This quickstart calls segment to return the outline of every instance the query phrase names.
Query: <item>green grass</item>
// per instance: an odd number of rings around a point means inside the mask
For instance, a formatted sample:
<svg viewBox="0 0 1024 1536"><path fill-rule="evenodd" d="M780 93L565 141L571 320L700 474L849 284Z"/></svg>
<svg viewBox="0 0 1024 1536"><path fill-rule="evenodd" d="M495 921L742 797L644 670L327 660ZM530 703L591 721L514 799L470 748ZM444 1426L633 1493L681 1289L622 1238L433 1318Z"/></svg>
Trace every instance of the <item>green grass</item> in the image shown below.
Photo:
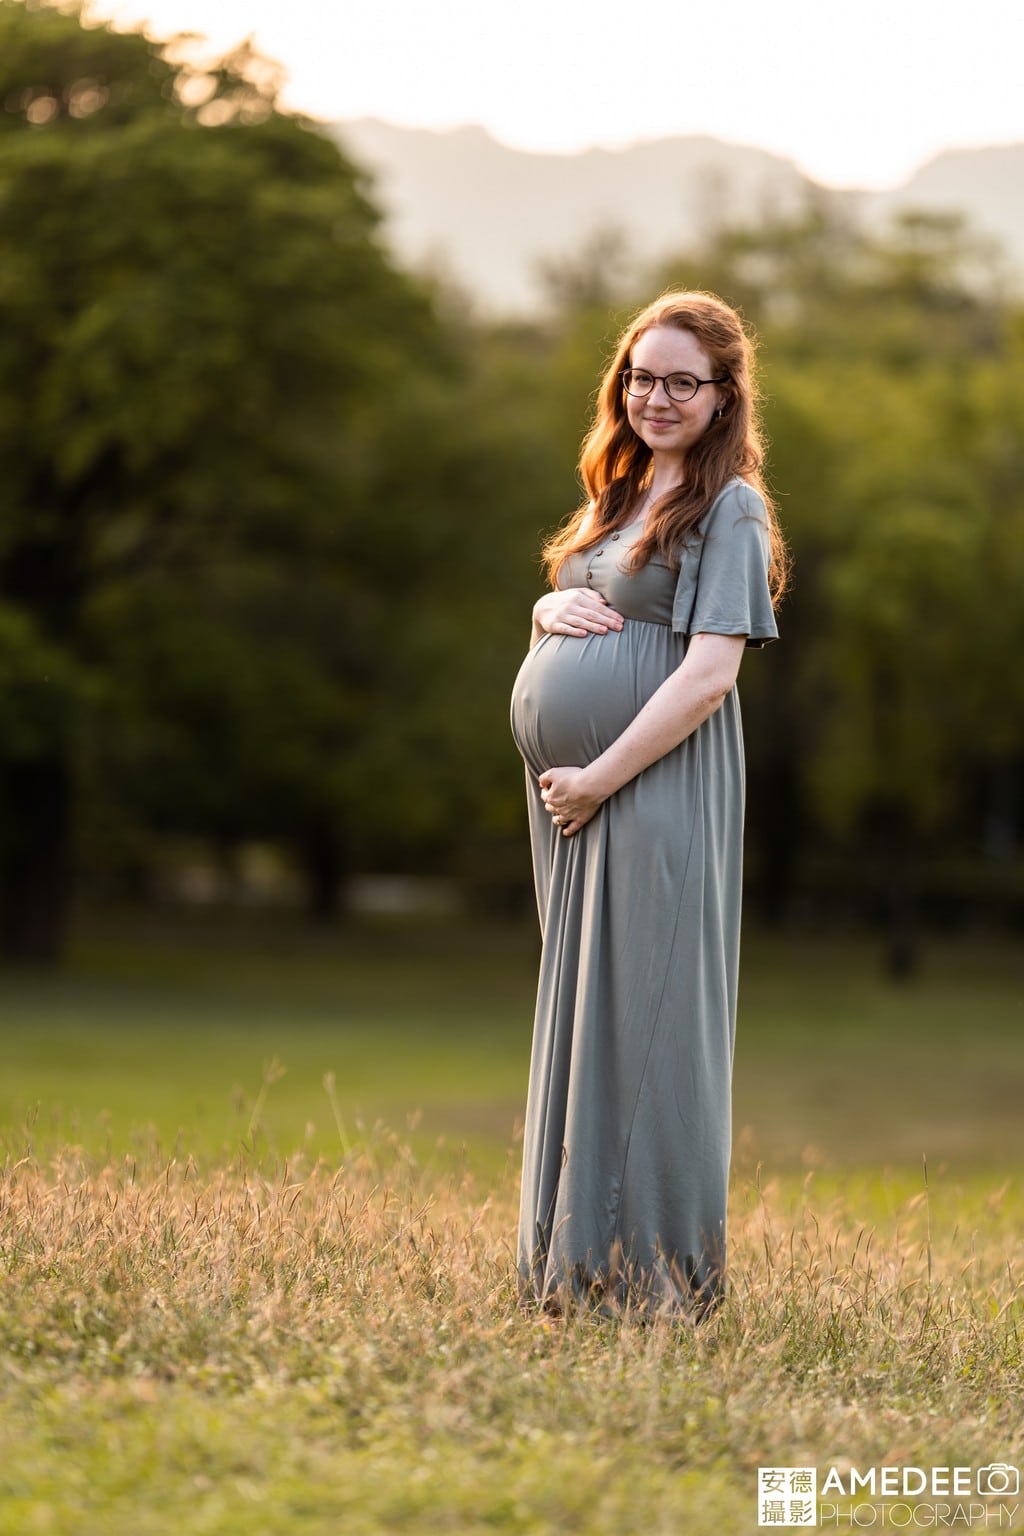
<svg viewBox="0 0 1024 1536"><path fill-rule="evenodd" d="M758 1465L980 1465L1024 1460L1019 1401L1024 1303L1018 1279L1024 1204L1019 1191L988 1200L961 1193L956 1227L930 1233L928 1203L916 1196L892 1220L864 1229L842 1195L791 1209L775 1187L738 1186L733 1203L729 1298L710 1324L639 1326L583 1316L547 1323L517 1309L509 1243L514 1224L514 1182L427 1176L401 1144L385 1137L331 1168L296 1161L287 1173L237 1161L227 1170L125 1162L100 1168L73 1154L44 1170L26 1161L0 1178L0 1532L154 1533L419 1533L650 1532L753 1533Z"/></svg>
<svg viewBox="0 0 1024 1536"><path fill-rule="evenodd" d="M529 1049L534 967L532 936L485 932L468 940L445 932L373 925L325 943L285 925L254 940L218 930L218 947L210 947L202 928L179 924L128 943L100 938L79 947L64 975L9 975L0 981L0 1037L6 1066L0 1086L0 1120L13 1150L24 1137L39 1152L72 1140L92 1151L159 1148L215 1157L251 1143L254 1127L262 1150L337 1156L345 1147L324 1078L333 1073L344 1136L350 1140L379 1121L405 1129L411 1115L423 1120L417 1143L426 1150L444 1135L491 1167L503 1162L522 1108ZM276 1063L256 1123L252 1115L269 1064Z"/></svg>
<svg viewBox="0 0 1024 1536"><path fill-rule="evenodd" d="M1014 951L975 944L937 948L914 985L893 988L866 946L749 940L745 954L736 1073L736 1146L730 1205L730 1297L702 1329L577 1318L544 1324L515 1305L516 1121L526 1083L536 948L533 932L376 924L319 939L281 923L252 933L205 921L85 932L64 975L7 973L0 989L0 1536L146 1536L425 1533L755 1533L757 1465L1023 1464L1024 1194L1020 1104L1024 1075L1024 964ZM323 1078L333 1072L340 1129Z"/></svg>
<svg viewBox="0 0 1024 1536"><path fill-rule="evenodd" d="M449 1158L464 1148L472 1166L496 1173L514 1150L527 1079L537 947L534 929L366 924L347 934L314 938L285 921L240 931L197 918L166 927L139 925L128 938L98 930L81 941L64 975L0 975L0 1134L7 1149L45 1152L70 1141L95 1152L156 1149L218 1158L260 1138L260 1149L334 1157L378 1121L406 1133L417 1119L412 1145L425 1156L445 1137ZM901 1168L919 1175L926 1156L935 1180L1024 1164L1024 958L1011 948L936 945L916 983L895 987L884 978L868 945L784 942L750 938L744 951L735 1076L734 1144L738 1168L782 1172ZM267 1067L276 1061L285 1071L267 1086L253 1122ZM333 1073L342 1132L323 1083Z"/></svg>

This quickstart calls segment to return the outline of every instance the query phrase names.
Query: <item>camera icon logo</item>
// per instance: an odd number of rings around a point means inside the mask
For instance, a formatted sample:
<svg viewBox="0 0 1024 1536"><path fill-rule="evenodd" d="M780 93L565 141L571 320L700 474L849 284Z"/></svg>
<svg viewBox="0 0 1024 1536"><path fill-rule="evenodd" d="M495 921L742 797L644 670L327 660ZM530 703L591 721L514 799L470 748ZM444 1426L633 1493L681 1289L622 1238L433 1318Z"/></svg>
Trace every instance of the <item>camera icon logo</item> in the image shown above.
<svg viewBox="0 0 1024 1536"><path fill-rule="evenodd" d="M1020 1478L1018 1468L1007 1464L995 1463L977 1470L976 1483L978 1494L999 1496L1016 1495L1019 1491Z"/></svg>

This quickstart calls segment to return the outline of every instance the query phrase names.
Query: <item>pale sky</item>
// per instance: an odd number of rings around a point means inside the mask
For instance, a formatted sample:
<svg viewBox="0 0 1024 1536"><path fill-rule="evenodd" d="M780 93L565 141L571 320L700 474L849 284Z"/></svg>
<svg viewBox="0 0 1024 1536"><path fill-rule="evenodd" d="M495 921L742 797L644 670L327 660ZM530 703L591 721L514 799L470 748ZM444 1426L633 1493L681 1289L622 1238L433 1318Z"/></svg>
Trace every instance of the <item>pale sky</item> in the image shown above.
<svg viewBox="0 0 1024 1536"><path fill-rule="evenodd" d="M287 69L286 105L327 121L372 116L400 125L440 128L479 123L509 146L538 151L570 151L669 135L702 133L783 153L815 179L837 186L895 187L941 149L1024 141L1024 0L744 0L503 0L191 0L92 0L92 14L127 26L146 21L154 36L197 30L220 52L247 36Z"/></svg>

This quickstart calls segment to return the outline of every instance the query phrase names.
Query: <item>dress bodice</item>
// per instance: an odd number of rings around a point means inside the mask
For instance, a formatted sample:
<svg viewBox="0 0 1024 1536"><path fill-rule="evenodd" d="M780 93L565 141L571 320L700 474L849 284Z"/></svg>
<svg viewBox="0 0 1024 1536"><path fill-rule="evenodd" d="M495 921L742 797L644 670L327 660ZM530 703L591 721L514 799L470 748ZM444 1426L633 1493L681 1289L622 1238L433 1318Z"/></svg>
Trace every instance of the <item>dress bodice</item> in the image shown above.
<svg viewBox="0 0 1024 1536"><path fill-rule="evenodd" d="M639 520L622 529L605 535L603 539L588 549L571 555L559 573L559 588L582 587L599 592L623 617L669 625L672 621L677 574L657 555L637 572L628 570L628 556L643 532L643 522Z"/></svg>

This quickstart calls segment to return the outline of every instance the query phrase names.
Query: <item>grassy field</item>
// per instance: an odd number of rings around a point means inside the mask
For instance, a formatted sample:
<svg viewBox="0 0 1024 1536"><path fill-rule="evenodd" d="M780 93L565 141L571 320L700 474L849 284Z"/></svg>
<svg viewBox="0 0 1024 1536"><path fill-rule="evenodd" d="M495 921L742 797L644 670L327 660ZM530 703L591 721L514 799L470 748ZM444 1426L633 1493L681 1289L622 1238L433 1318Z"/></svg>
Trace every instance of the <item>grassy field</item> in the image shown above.
<svg viewBox="0 0 1024 1536"><path fill-rule="evenodd" d="M719 1315L699 1329L591 1319L542 1322L515 1306L516 1126L527 1069L535 942L529 931L368 928L326 941L276 927L256 944L217 925L85 934L66 974L0 977L0 1533L337 1533L756 1532L758 1466L1022 1465L1024 1194L1020 1104L1024 1073L1024 965L1014 952L976 945L938 949L912 987L892 988L865 947L747 942L737 1059L736 1148L730 1208L730 1294ZM953 1527L1024 1530L1010 1498ZM843 1529L877 1525L901 1506L864 1496Z"/></svg>

